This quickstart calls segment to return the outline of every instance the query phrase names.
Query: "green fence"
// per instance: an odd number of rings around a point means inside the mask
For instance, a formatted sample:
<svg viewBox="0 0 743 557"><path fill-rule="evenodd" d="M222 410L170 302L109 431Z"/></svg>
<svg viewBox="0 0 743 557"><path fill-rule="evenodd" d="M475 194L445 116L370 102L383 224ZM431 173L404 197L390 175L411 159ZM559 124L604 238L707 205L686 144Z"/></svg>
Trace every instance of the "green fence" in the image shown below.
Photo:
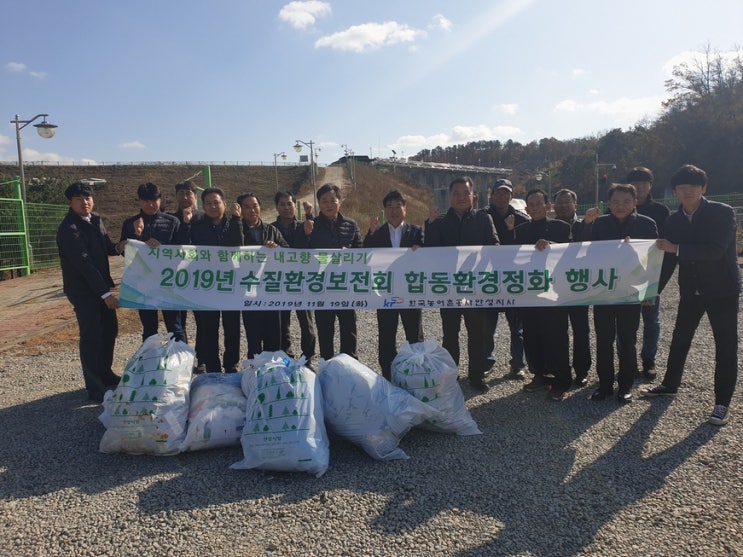
<svg viewBox="0 0 743 557"><path fill-rule="evenodd" d="M0 277L6 273L15 274L23 274L47 268L58 268L59 262L56 241L56 232L59 224L68 211L67 206L61 205L28 203L24 205L20 193L20 183L18 179L12 181L15 198L0 198ZM28 229L28 235L24 232Z"/></svg>

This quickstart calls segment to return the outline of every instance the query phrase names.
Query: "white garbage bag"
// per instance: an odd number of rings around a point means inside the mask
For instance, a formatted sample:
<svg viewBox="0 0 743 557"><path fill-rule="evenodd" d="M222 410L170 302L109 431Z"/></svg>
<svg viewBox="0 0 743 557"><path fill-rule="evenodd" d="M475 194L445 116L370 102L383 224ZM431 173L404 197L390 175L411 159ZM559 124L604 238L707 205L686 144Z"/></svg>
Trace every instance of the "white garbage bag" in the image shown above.
<svg viewBox="0 0 743 557"><path fill-rule="evenodd" d="M420 427L431 430L462 435L473 435L482 433L466 407L463 394L457 380L458 368L448 351L432 340L411 344L405 341L391 365L391 378L393 384L405 390L418 399L438 409L441 413L439 417L424 422Z"/></svg>
<svg viewBox="0 0 743 557"><path fill-rule="evenodd" d="M241 387L243 373L206 373L196 377L191 383L187 433L182 447L182 451L193 451L239 445L244 425L247 400Z"/></svg>
<svg viewBox="0 0 743 557"><path fill-rule="evenodd" d="M294 360L282 353L274 353L267 362L267 356L258 355L254 361L263 361L262 365L256 369L243 371L242 387L247 399L245 422L241 439L244 458L230 467L234 469L247 469L256 468L265 470L309 472L319 478L326 472L329 462L329 441L324 422L322 393L315 374L304 366L306 359Z"/></svg>
<svg viewBox="0 0 743 557"><path fill-rule="evenodd" d="M171 334L166 342L158 335L154 335L145 340L126 366L121 381L113 392L109 392L103 402L104 412L99 418L107 428L100 442L100 451L106 453L123 452L133 454L172 455L178 453L185 437L189 405L189 389L195 354L193 349L185 343L174 340Z"/></svg>
<svg viewBox="0 0 743 557"><path fill-rule="evenodd" d="M322 386L325 417L330 428L341 437L359 446L375 460L408 459L407 454L398 446L401 439L412 427L425 421L439 419L440 415L438 410L418 400L407 392L394 385L357 360L345 354L339 354L329 360L320 360L318 378Z"/></svg>

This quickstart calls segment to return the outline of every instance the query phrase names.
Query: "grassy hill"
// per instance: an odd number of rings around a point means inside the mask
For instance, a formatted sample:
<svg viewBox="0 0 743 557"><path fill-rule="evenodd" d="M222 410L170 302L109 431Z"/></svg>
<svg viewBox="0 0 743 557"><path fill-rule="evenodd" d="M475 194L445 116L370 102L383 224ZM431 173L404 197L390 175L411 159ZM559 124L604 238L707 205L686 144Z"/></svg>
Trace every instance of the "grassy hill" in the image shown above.
<svg viewBox="0 0 743 557"><path fill-rule="evenodd" d="M65 204L64 190L69 183L84 178L97 178L106 180L106 184L95 188L96 211L101 214L113 238L117 238L124 219L137 213L136 190L138 185L148 181L158 184L164 192L162 206L165 211L174 211L176 206L174 192L174 185L204 170L201 165L162 165L153 163L135 165L78 166L26 166L27 198L29 202ZM428 215L428 208L434 201L430 191L395 175L382 172L365 165L356 164L356 189L346 188L342 213L357 220L363 234L371 216L382 210L381 200L388 191L398 188L408 199L409 221L420 225ZM228 200L234 200L240 193L253 192L261 199L264 210L273 209L273 199L276 189L276 174L273 166L257 166L221 165L210 167L212 184L225 190ZM299 196L312 194L309 166L278 166L278 189L291 191ZM0 182L5 182L18 173L17 165L0 165ZM199 187L204 185L203 174L192 179ZM322 184L323 168L318 171L318 186ZM8 192L2 191L0 197L8 195Z"/></svg>

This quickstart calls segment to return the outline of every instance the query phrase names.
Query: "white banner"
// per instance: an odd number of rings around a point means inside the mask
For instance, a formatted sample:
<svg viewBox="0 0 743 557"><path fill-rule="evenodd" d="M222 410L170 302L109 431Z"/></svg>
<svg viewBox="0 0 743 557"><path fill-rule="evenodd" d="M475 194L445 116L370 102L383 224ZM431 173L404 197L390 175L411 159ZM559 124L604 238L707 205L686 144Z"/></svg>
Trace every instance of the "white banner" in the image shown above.
<svg viewBox="0 0 743 557"><path fill-rule="evenodd" d="M330 250L308 250L256 247L168 246L152 247L131 239L127 244L120 298L122 307L148 309L236 310L347 309L415 308L430 309L465 307L497 308L522 306L583 305L637 303L656 296L663 255L653 240L613 241L555 244L541 252L530 246L489 246L425 248L385 248Z"/></svg>

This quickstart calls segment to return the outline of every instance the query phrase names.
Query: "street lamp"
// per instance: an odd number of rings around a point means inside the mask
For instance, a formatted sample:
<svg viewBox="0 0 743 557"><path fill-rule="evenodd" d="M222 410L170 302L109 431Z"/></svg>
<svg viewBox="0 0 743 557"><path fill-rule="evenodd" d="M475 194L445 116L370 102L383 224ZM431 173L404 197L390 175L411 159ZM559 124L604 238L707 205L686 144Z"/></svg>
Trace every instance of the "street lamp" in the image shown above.
<svg viewBox="0 0 743 557"><path fill-rule="evenodd" d="M616 163L599 163L599 156L597 151L596 155L595 172L595 180L596 178L595 187L595 206L598 207L599 205L599 175L600 167L611 167L612 172L616 170Z"/></svg>
<svg viewBox="0 0 743 557"><path fill-rule="evenodd" d="M302 144L310 148L310 161L311 179L313 190L313 209L316 210L317 196L315 169L314 160L315 160L314 147L314 143L311 139L308 143L300 140L296 140L294 147L295 152L300 153L302 150Z"/></svg>
<svg viewBox="0 0 743 557"><path fill-rule="evenodd" d="M355 162L354 151L348 147L348 145L344 144L340 146L344 149L344 153L346 158L346 163L349 170L350 176L354 191L356 187ZM395 151L392 152L395 153Z"/></svg>
<svg viewBox="0 0 743 557"><path fill-rule="evenodd" d="M276 187L276 192L280 191L279 190L278 174L277 165L277 158L281 156L282 160L286 160L287 156L285 152L280 152L282 153L275 153L273 154L274 162L275 173Z"/></svg>
<svg viewBox="0 0 743 557"><path fill-rule="evenodd" d="M22 198L25 205L26 198L25 175L23 163L21 130L39 118L43 118L42 122L33 126L37 128L38 135L45 139L49 139L53 137L58 126L47 122L48 114L39 114L28 120L23 120L16 114L14 120L9 123L15 123L18 154L18 161L20 173Z"/></svg>

